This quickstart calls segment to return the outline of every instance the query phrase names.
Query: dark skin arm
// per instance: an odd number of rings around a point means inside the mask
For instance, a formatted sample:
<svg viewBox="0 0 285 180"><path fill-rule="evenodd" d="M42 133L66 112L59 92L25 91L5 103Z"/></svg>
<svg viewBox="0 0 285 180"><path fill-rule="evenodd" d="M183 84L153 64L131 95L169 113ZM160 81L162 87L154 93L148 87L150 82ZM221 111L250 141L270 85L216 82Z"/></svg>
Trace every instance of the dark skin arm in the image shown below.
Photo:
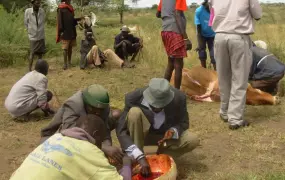
<svg viewBox="0 0 285 180"><path fill-rule="evenodd" d="M161 11L157 11L156 16L157 18L161 18Z"/></svg>
<svg viewBox="0 0 285 180"><path fill-rule="evenodd" d="M115 49L119 48L122 44L123 41L121 42L117 44L116 43L115 41L114 45L114 49Z"/></svg>
<svg viewBox="0 0 285 180"><path fill-rule="evenodd" d="M192 48L192 44L188 38L188 36L186 32L185 28L183 28L182 23L183 25L182 20L182 15L183 11L177 10L175 12L175 18L178 29L180 33L183 37L183 38L185 41L186 48L187 50L191 50Z"/></svg>
<svg viewBox="0 0 285 180"><path fill-rule="evenodd" d="M117 44L114 44L114 49L116 49L122 46L122 43L125 42L129 44L131 44L130 41L124 40L119 43Z"/></svg>
<svg viewBox="0 0 285 180"><path fill-rule="evenodd" d="M200 47L200 43L202 40L201 30L202 32L201 28L201 25L197 25L197 36L198 44L198 48L195 50L198 51Z"/></svg>
<svg viewBox="0 0 285 180"><path fill-rule="evenodd" d="M108 139L107 139L102 142L102 151L109 157L117 163L120 164L122 164L122 160L124 155L121 149L117 147L112 146L112 142Z"/></svg>

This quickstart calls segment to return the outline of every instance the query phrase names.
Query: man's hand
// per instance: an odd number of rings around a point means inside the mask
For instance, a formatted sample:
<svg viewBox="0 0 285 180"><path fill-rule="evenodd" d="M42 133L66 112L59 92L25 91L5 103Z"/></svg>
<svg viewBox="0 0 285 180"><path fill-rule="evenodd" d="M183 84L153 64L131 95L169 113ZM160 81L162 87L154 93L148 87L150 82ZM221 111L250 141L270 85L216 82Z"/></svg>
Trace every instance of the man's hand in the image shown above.
<svg viewBox="0 0 285 180"><path fill-rule="evenodd" d="M150 166L145 157L143 158L142 158L137 162L140 164L141 168L141 174L143 177L147 177L151 176L151 171Z"/></svg>
<svg viewBox="0 0 285 180"><path fill-rule="evenodd" d="M157 11L156 16L157 18L161 18L161 11Z"/></svg>
<svg viewBox="0 0 285 180"><path fill-rule="evenodd" d="M197 52L201 51L200 50L200 48L198 47L194 50Z"/></svg>
<svg viewBox="0 0 285 180"><path fill-rule="evenodd" d="M171 129L167 131L166 132L163 138L163 140L162 138L159 142L158 140L158 144L159 146L167 140L172 139L172 138L175 133L176 132L172 129Z"/></svg>
<svg viewBox="0 0 285 180"><path fill-rule="evenodd" d="M55 111L49 108L47 109L41 109L44 113L45 118L46 117L50 117L48 116L53 115L55 114Z"/></svg>
<svg viewBox="0 0 285 180"><path fill-rule="evenodd" d="M122 164L122 159L124 155L121 149L117 147L111 146L106 146L106 148L105 146L103 150L102 148L103 151L107 156L108 157L115 161L115 163Z"/></svg>
<svg viewBox="0 0 285 180"><path fill-rule="evenodd" d="M49 111L50 114L53 115L56 113L53 109L50 108Z"/></svg>
<svg viewBox="0 0 285 180"><path fill-rule="evenodd" d="M128 40L124 40L122 41L126 43L126 44L131 46L133 44Z"/></svg>
<svg viewBox="0 0 285 180"><path fill-rule="evenodd" d="M184 42L185 43L185 47L187 51L192 49L192 44L190 40L189 39L185 39Z"/></svg>

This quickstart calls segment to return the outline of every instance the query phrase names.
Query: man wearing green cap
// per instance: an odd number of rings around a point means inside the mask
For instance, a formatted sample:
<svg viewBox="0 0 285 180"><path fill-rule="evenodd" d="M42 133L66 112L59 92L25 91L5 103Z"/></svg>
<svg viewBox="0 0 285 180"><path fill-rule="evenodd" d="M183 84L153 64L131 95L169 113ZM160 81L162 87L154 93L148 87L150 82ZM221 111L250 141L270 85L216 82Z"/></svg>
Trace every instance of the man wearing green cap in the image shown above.
<svg viewBox="0 0 285 180"><path fill-rule="evenodd" d="M190 151L197 147L199 143L197 136L189 132L189 118L186 103L186 95L180 91L170 86L169 82L167 80L159 78L153 78L150 82L148 87L138 89L127 94L125 98L125 109L118 123L117 129L117 135L120 142L121 146L126 153L134 159L137 160L142 167L141 172L143 176L150 176L150 168L143 153L143 147L147 145L159 145L159 152L174 155L174 150L179 154Z"/></svg>
<svg viewBox="0 0 285 180"><path fill-rule="evenodd" d="M51 123L41 131L41 142L43 142L51 136L56 133L66 129L73 128L80 117L85 116L89 114L93 114L98 116L104 120L106 126L107 132L106 136L103 141L102 150L105 154L117 163L121 162L123 155L122 151L119 148L112 146L110 131L116 128L116 123L119 118L122 112L118 110L111 110L109 104L109 97L108 93L106 89L100 85L94 84L83 90L84 91L79 91L67 100L58 111L54 117Z"/></svg>

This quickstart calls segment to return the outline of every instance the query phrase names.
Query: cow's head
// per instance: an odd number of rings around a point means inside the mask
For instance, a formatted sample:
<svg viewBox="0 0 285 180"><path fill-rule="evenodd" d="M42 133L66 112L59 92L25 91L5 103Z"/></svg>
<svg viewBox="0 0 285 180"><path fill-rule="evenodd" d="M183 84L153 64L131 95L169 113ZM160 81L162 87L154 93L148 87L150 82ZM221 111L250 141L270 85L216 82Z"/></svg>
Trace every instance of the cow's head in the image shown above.
<svg viewBox="0 0 285 180"><path fill-rule="evenodd" d="M252 105L275 105L280 104L280 100L279 96L273 96L270 94L266 92L264 92L258 89L253 88L249 83L247 90L247 104Z"/></svg>

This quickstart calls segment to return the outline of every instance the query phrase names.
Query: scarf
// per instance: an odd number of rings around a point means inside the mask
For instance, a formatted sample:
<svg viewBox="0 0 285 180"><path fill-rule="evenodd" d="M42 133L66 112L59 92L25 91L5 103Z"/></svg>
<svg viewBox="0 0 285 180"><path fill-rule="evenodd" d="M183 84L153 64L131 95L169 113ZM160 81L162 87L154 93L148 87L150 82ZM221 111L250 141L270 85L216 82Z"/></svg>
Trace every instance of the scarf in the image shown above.
<svg viewBox="0 0 285 180"><path fill-rule="evenodd" d="M58 10L61 9L65 9L65 8L69 10L73 15L74 17L74 9L72 5L67 4L64 2L63 1L60 5L59 3ZM60 42L60 34L58 26L59 22L58 23L59 19L58 14L57 15L57 32L56 39L56 43Z"/></svg>
<svg viewBox="0 0 285 180"><path fill-rule="evenodd" d="M207 24L211 27L212 27L215 14L214 13L214 9L212 8L210 8L210 15L209 24Z"/></svg>
<svg viewBox="0 0 285 180"><path fill-rule="evenodd" d="M84 130L80 128L76 127L68 129L66 129L61 131L60 133L64 136L70 137L73 138L80 140L87 141L95 145L95 139Z"/></svg>
<svg viewBox="0 0 285 180"><path fill-rule="evenodd" d="M70 10L70 13L71 11L74 16L74 10L72 5L66 4L65 2L61 2L63 3L59 4L58 8L61 9L62 9L66 8Z"/></svg>

